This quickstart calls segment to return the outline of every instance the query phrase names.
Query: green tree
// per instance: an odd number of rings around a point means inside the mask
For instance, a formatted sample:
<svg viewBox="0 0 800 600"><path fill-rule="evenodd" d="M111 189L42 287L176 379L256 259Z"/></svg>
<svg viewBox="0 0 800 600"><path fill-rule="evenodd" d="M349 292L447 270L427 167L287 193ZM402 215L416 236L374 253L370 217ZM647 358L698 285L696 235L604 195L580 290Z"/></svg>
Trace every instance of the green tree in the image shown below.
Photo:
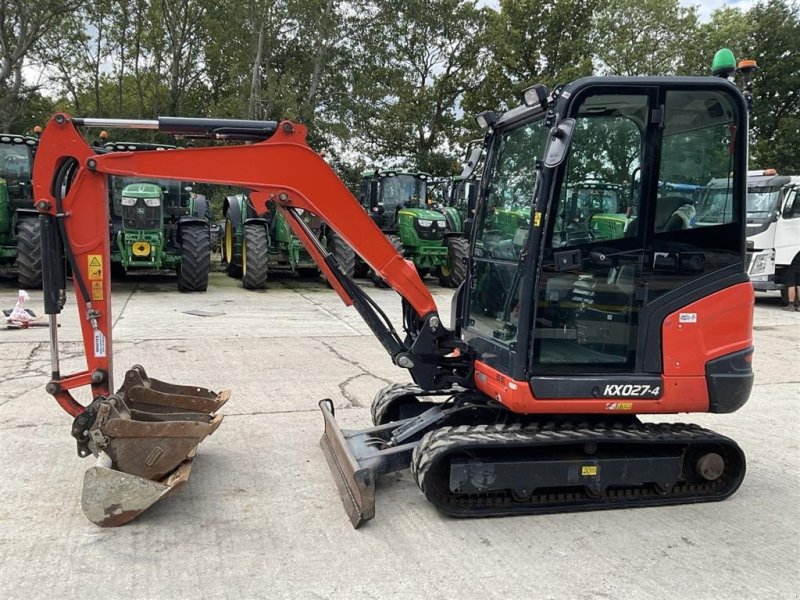
<svg viewBox="0 0 800 600"><path fill-rule="evenodd" d="M386 0L366 4L358 15L359 25L353 28L353 61L350 66L352 91L347 118L352 124L351 130L366 155L375 160L400 160L406 166L422 170L451 172L453 168L448 140L455 140L462 132L462 114L458 107L466 91L480 83L482 73L480 58L486 14L474 1L444 0Z"/></svg>
<svg viewBox="0 0 800 600"><path fill-rule="evenodd" d="M776 168L782 174L800 174L800 5L779 0L771 0L756 4L747 14L752 25L747 56L757 59L760 69L755 76L755 92L754 115L752 126L752 166Z"/></svg>
<svg viewBox="0 0 800 600"><path fill-rule="evenodd" d="M520 104L522 90L535 83L555 86L592 73L592 59L590 39L593 13L599 8L601 0L500 0L499 11L490 13L487 37L488 60L485 66L485 78L482 85L470 90L463 106L473 115L485 110L506 109Z"/></svg>
<svg viewBox="0 0 800 600"><path fill-rule="evenodd" d="M594 19L592 38L599 74L627 76L650 75L674 75L683 68L684 56L689 45L694 40L698 21L696 7L682 7L678 0L604 0Z"/></svg>

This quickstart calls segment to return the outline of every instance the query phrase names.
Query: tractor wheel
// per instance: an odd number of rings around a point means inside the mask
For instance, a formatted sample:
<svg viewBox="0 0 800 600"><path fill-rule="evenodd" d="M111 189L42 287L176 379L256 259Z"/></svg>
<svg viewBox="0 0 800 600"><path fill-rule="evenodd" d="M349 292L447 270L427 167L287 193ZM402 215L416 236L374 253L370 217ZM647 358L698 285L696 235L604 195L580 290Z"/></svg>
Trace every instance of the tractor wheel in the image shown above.
<svg viewBox="0 0 800 600"><path fill-rule="evenodd" d="M386 236L388 240L399 254L403 257L403 244L401 239L399 236L391 234ZM374 272L371 272L371 277L373 284L377 287L384 288L389 287L385 280Z"/></svg>
<svg viewBox="0 0 800 600"><path fill-rule="evenodd" d="M235 246L236 241L234 231L235 227L230 219L226 219L224 227L224 235L222 243L222 259L225 266L225 270L228 275L235 278L241 278L242 274L241 252L237 254Z"/></svg>
<svg viewBox="0 0 800 600"><path fill-rule="evenodd" d="M180 231L181 242L181 261L177 269L179 290L183 292L191 292L206 291L208 284L211 258L210 251L210 241L208 228L204 226L187 226Z"/></svg>
<svg viewBox="0 0 800 600"><path fill-rule="evenodd" d="M41 229L38 217L32 217L21 220L19 224L16 237L17 245L17 266L19 287L25 289L41 289L42 283Z"/></svg>
<svg viewBox="0 0 800 600"><path fill-rule="evenodd" d="M355 261L353 276L355 278L366 278L369 274L369 268L367 264L361 259L358 256Z"/></svg>
<svg viewBox="0 0 800 600"><path fill-rule="evenodd" d="M356 260L354 251L345 240L340 237L337 233L332 230L328 230L327 236L327 249L336 259L342 271L350 277L354 276ZM331 284L326 280L327 285L331 288Z"/></svg>
<svg viewBox="0 0 800 600"><path fill-rule="evenodd" d="M445 287L457 288L463 281L466 275L466 261L469 255L469 243L466 238L458 236L447 237L445 243L448 249L448 265L439 267L439 284Z"/></svg>
<svg viewBox="0 0 800 600"><path fill-rule="evenodd" d="M266 289L268 275L269 241L268 233L263 224L256 223L244 224L244 230L242 252L242 279L243 287L247 289Z"/></svg>

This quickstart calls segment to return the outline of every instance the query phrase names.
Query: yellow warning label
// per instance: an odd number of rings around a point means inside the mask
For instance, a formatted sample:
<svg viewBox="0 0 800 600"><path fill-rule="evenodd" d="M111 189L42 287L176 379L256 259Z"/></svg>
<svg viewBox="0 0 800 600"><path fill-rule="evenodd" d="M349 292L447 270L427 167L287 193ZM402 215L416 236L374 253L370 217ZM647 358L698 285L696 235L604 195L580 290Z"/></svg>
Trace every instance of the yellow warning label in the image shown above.
<svg viewBox="0 0 800 600"><path fill-rule="evenodd" d="M541 224L542 213L538 211L534 213L534 226L538 228Z"/></svg>
<svg viewBox="0 0 800 600"><path fill-rule="evenodd" d="M103 278L102 255L88 255L88 277L90 281L102 280ZM102 288L100 292L101 296L99 299L102 299Z"/></svg>
<svg viewBox="0 0 800 600"><path fill-rule="evenodd" d="M596 476L597 474L597 466L582 466L581 471L581 475L584 476Z"/></svg>
<svg viewBox="0 0 800 600"><path fill-rule="evenodd" d="M91 281L91 296L92 300L96 300L100 301L104 299L103 290L103 285L102 281Z"/></svg>

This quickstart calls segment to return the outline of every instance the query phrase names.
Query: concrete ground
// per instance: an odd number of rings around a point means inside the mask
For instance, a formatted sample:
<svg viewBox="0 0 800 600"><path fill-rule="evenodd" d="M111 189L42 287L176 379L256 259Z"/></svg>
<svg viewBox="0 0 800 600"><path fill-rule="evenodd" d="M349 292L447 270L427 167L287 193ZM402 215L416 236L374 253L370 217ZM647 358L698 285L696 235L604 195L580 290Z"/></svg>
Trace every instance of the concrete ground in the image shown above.
<svg viewBox="0 0 800 600"><path fill-rule="evenodd" d="M134 363L142 363L152 376L169 381L234 390L222 428L201 445L188 486L121 529L99 529L84 519L79 503L83 470L94 461L78 459L69 431L71 420L43 390L50 370L46 327L20 331L0 329L0 598L15 598L383 598L614 599L618 598L767 599L797 598L800 587L800 450L800 314L781 311L776 297L760 297L756 310L756 384L749 403L735 415L694 415L691 420L737 439L748 456L748 473L742 488L728 501L690 506L479 520L455 520L441 516L426 502L407 471L380 481L376 518L356 532L350 526L318 444L323 426L317 400L332 397L344 427L368 426L371 397L386 383L407 379L405 371L395 368L357 314L320 283L285 279L273 281L265 292L247 292L222 274L214 274L207 294L178 294L174 278L142 278L114 284L114 358L118 376ZM77 316L71 303L61 320L63 372L83 368ZM399 324L399 301L392 291L369 289L376 299ZM0 308L13 307L16 287L0 280ZM431 286L444 318L449 319L450 291ZM34 293L30 308L41 311L41 294ZM216 316L190 315L193 308Z"/></svg>

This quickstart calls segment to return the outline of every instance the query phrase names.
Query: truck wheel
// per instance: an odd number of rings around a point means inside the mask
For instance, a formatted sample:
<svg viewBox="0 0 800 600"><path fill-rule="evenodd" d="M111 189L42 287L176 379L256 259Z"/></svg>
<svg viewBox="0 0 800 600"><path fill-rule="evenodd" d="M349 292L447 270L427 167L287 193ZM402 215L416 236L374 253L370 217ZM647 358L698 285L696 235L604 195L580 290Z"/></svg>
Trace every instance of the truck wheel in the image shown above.
<svg viewBox="0 0 800 600"><path fill-rule="evenodd" d="M181 261L177 268L178 278L178 287L180 291L189 292L206 291L208 284L210 265L210 241L208 228L204 226L189 226L182 229L180 233L181 239Z"/></svg>
<svg viewBox="0 0 800 600"><path fill-rule="evenodd" d="M242 250L242 279L243 287L247 289L266 289L268 274L268 253L269 239L267 231L263 224L251 223L244 225L244 230Z"/></svg>
<svg viewBox="0 0 800 600"><path fill-rule="evenodd" d="M226 219L224 227L224 231L222 243L222 259L225 266L226 273L230 276L239 279L242 275L241 252L237 252L235 234L235 227L230 219Z"/></svg>
<svg viewBox="0 0 800 600"><path fill-rule="evenodd" d="M17 266L19 286L24 289L40 289L42 285L42 267L40 223L38 217L24 218L19 224L16 236L17 248Z"/></svg>
<svg viewBox="0 0 800 600"><path fill-rule="evenodd" d="M399 254L403 257L403 245L402 241L400 237L394 234L385 236ZM384 288L389 287L385 280L374 272L371 272L371 277L373 284L377 287Z"/></svg>
<svg viewBox="0 0 800 600"><path fill-rule="evenodd" d="M445 243L448 249L448 265L439 267L439 282L441 286L454 288L458 287L463 281L466 275L466 263L469 253L469 244L465 237L453 236L446 238Z"/></svg>

